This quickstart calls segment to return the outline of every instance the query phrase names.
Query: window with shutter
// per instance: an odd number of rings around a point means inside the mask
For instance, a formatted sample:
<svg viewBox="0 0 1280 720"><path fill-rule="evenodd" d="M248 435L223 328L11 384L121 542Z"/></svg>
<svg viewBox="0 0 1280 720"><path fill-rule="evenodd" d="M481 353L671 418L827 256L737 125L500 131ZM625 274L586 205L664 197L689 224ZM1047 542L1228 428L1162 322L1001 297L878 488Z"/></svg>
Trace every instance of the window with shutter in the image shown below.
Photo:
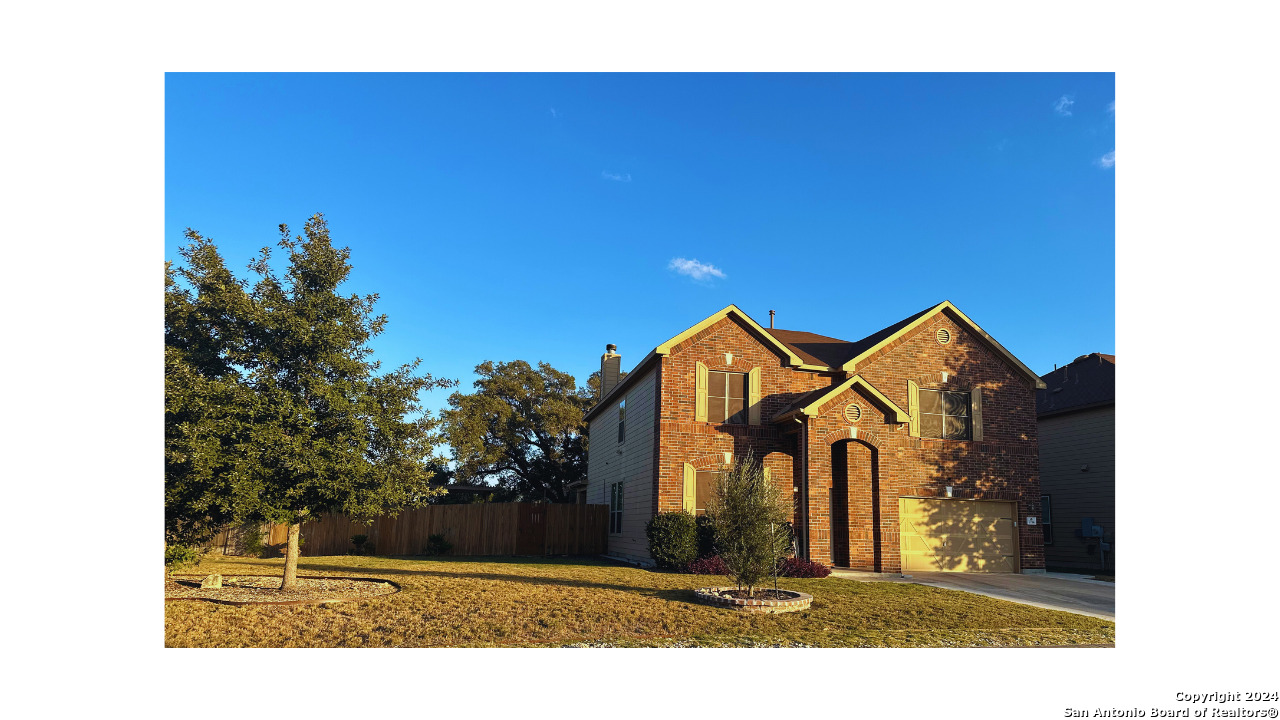
<svg viewBox="0 0 1280 720"><path fill-rule="evenodd" d="M919 437L926 438L957 440L971 440L970 427L970 393L920 389L918 393L919 397Z"/></svg>
<svg viewBox="0 0 1280 720"><path fill-rule="evenodd" d="M746 399L747 374L713 371L708 373L707 410L706 421L714 423L747 424Z"/></svg>

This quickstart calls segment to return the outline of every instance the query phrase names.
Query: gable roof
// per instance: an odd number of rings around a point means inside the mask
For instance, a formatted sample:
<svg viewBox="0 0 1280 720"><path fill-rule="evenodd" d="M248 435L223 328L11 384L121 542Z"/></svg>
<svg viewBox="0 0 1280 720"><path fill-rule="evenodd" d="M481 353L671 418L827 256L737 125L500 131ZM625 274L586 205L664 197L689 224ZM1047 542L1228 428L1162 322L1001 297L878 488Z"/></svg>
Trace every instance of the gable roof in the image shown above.
<svg viewBox="0 0 1280 720"><path fill-rule="evenodd" d="M626 389L640 378L649 367L661 357L668 355L675 346L708 328L723 319L732 315L752 330L759 336L763 344L774 349L784 356L784 365L807 370L831 370L828 366L821 364L811 364L794 349L776 338L735 305L731 304L657 346L620 381L607 395L602 398L585 414L584 419L589 421L599 409L609 404L611 400L622 396Z"/></svg>
<svg viewBox="0 0 1280 720"><path fill-rule="evenodd" d="M793 366L802 366L806 365L805 361L790 347L773 336L744 312L731 303L721 310L656 347L653 352L663 356L668 355L672 348L700 332L710 327L722 319L731 315L737 318L762 337L765 343L782 352L788 360L787 364Z"/></svg>
<svg viewBox="0 0 1280 720"><path fill-rule="evenodd" d="M889 413L891 421L901 423L909 422L909 414L860 376L855 375L838 384L810 392L797 399L791 406L774 416L772 422L780 422L800 414L816 416L824 404L849 388L857 386L869 395Z"/></svg>
<svg viewBox="0 0 1280 720"><path fill-rule="evenodd" d="M854 356L840 367L847 372L856 372L860 364L882 349L926 322L939 313L944 312L950 313L953 319L984 340L996 353L1033 383L1036 388L1044 387L1044 383L1037 375L957 308L948 300L920 312L871 335L855 343Z"/></svg>
<svg viewBox="0 0 1280 720"><path fill-rule="evenodd" d="M657 346L639 363L611 391L585 414L587 421L608 401L621 397L628 387L639 379L652 363L669 354L674 347L725 318L732 315L755 333L766 346L775 349L785 358L784 365L802 370L825 372L845 371L851 374L856 372L859 364L940 312L949 312L955 320L983 339L1005 360L1039 387L1044 387L1044 381L948 301L943 301L863 338L853 342L807 332L762 327L735 305L731 304Z"/></svg>
<svg viewBox="0 0 1280 720"><path fill-rule="evenodd" d="M1071 363L1042 376L1047 387L1037 391L1037 416L1041 417L1078 409L1113 404L1115 400L1115 356L1098 353L1092 353L1077 358Z"/></svg>

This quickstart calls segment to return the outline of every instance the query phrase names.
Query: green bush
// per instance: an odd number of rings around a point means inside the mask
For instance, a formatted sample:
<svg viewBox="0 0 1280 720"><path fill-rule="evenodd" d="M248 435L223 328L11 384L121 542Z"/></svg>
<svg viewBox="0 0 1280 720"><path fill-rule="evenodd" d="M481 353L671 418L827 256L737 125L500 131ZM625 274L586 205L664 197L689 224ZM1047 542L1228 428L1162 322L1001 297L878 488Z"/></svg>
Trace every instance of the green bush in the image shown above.
<svg viewBox="0 0 1280 720"><path fill-rule="evenodd" d="M697 550L697 558L701 559L705 559L713 557L717 554L714 538L714 527L709 516L705 515L697 515L696 522Z"/></svg>
<svg viewBox="0 0 1280 720"><path fill-rule="evenodd" d="M192 567L198 564L204 552L195 547L184 545L165 545L165 566L168 574L172 574L186 568Z"/></svg>
<svg viewBox="0 0 1280 720"><path fill-rule="evenodd" d="M359 534L351 536L351 541L355 548L354 552L358 555L372 554L373 549L373 545L368 542L368 534Z"/></svg>
<svg viewBox="0 0 1280 720"><path fill-rule="evenodd" d="M697 558L698 546L696 523L693 516L686 511L672 511L658 514L647 523L645 528L650 556L655 560L659 567L673 569L683 569L692 561Z"/></svg>
<svg viewBox="0 0 1280 720"><path fill-rule="evenodd" d="M428 536L427 544L423 552L429 556L435 556L447 554L452 549L453 545L445 539L444 534L433 534Z"/></svg>
<svg viewBox="0 0 1280 720"><path fill-rule="evenodd" d="M707 513L714 528L715 543L732 579L741 587L746 587L750 596L765 578L777 576L781 564L791 552L791 534L787 524L792 512L790 498L784 496L779 487L766 478L761 465L749 453L727 472L719 475L708 504Z"/></svg>
<svg viewBox="0 0 1280 720"><path fill-rule="evenodd" d="M253 557L263 557L266 553L268 549L263 539L262 534L258 528L254 527L245 532L241 542L245 555Z"/></svg>

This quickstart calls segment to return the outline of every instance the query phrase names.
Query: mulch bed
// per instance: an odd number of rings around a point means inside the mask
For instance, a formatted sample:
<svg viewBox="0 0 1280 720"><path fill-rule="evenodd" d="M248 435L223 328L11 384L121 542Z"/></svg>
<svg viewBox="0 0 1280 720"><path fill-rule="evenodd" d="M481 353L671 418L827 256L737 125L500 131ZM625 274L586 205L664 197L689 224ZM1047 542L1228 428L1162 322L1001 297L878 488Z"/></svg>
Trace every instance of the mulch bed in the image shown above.
<svg viewBox="0 0 1280 720"><path fill-rule="evenodd" d="M268 604L297 605L367 599L393 594L401 589L396 583L376 578L298 576L295 588L287 592L279 589L283 579L279 576L223 576L221 588L200 588L202 576L175 576L165 579L165 600L201 600L232 605Z"/></svg>

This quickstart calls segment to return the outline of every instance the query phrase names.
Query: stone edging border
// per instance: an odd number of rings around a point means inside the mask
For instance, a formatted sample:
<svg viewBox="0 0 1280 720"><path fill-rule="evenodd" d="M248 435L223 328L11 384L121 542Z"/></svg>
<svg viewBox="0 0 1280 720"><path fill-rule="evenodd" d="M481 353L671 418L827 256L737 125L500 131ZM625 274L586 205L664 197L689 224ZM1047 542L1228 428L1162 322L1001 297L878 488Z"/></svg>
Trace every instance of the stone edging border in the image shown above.
<svg viewBox="0 0 1280 720"><path fill-rule="evenodd" d="M166 597L164 602L189 601L199 601L236 606L262 605L283 606L292 606L309 605L360 600L370 600L388 596L399 592L403 589L398 583L383 578L319 575L297 575L297 579L335 579L365 581L386 583L394 588L393 592L375 596L347 596L322 599L282 601L275 602L267 601L237 601L212 598L192 597ZM231 577L280 577L277 575L254 575L236 574ZM187 577L202 577L200 576L183 576Z"/></svg>
<svg viewBox="0 0 1280 720"><path fill-rule="evenodd" d="M783 590L797 597L787 600L747 599L728 598L718 593L722 590L737 590L736 586L731 587L708 587L695 590L695 594L700 602L743 612L772 614L797 611L809 608L813 599L812 595L796 591Z"/></svg>

